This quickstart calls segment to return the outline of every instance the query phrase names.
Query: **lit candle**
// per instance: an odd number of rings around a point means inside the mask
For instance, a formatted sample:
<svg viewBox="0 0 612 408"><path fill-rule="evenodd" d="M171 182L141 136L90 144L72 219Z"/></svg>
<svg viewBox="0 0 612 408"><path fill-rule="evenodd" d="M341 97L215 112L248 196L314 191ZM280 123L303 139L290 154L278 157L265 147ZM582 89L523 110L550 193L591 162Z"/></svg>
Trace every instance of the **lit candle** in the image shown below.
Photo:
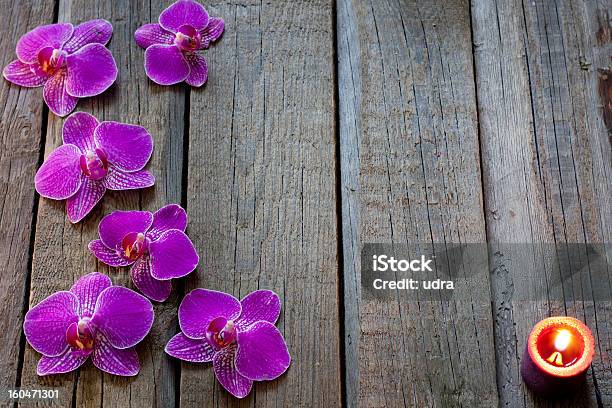
<svg viewBox="0 0 612 408"><path fill-rule="evenodd" d="M544 319L536 324L529 336L521 364L521 373L526 384L536 393L549 396L561 396L573 390L584 381L585 373L592 361L594 353L594 339L590 330L583 322L571 317L560 316Z"/></svg>

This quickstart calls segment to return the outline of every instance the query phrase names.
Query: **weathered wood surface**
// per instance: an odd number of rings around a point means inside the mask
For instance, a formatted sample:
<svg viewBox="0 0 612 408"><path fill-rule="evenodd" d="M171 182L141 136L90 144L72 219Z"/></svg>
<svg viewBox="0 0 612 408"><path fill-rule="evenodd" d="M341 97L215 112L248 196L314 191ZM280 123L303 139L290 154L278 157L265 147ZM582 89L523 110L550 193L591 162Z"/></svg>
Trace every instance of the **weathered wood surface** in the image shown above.
<svg viewBox="0 0 612 408"><path fill-rule="evenodd" d="M58 21L77 23L94 18L104 17L113 23L114 31L109 47L119 67L119 75L115 84L100 97L80 101L76 109L90 112L100 120L111 120L139 124L148 129L154 139L154 152L148 168L156 177L156 187L146 190L127 192L107 193L101 203L80 223L72 226L66 218L65 203L42 199L39 206L33 257L30 296L30 304L34 305L55 291L68 289L77 278L94 270L109 273L115 284L131 285L128 268L109 268L97 261L87 248L88 241L97 238L97 227L101 217L117 209L141 209L154 210L166 204L181 201L185 90L181 87L159 87L147 79L143 67L143 51L134 42L133 33L141 25L151 21L151 16L156 16L167 6L160 1L120 1L60 0ZM137 347L141 363L141 372L135 378L121 378L103 374L88 361L77 373L49 378L36 377L35 368L40 355L27 346L21 386L33 388L44 386L60 388L61 405L83 407L173 407L176 398L175 391L179 365L163 352L165 344L177 330L176 310L178 300L176 284L173 295L166 303L155 305L155 324L146 340ZM46 155L61 143L62 119L50 113L45 151Z"/></svg>
<svg viewBox="0 0 612 408"><path fill-rule="evenodd" d="M212 2L208 11L225 19L226 27L224 38L206 54L210 69L209 81L205 88L191 91L187 211L190 217L189 232L202 256L196 275L189 277L187 288L204 287L226 291L240 298L259 288L273 289L281 296L282 310L278 325L287 342L293 361L286 375L270 383L256 383L252 392L243 402L233 399L215 382L212 368L183 363L181 382L181 406L340 406L341 399L340 343L336 198L335 119L333 33L333 3L327 0L306 2L284 1L264 2L254 1Z"/></svg>
<svg viewBox="0 0 612 408"><path fill-rule="evenodd" d="M64 203L36 198L32 180L38 163L61 143L62 119L43 111L42 90L23 89L1 81L0 221L2 274L0 309L3 336L0 392L15 386L60 389L59 407L323 406L407 407L537 406L612 407L612 269L601 275L589 269L592 253L580 252L562 260L567 270L581 269L566 287L551 284L555 261L535 250L531 257L512 258L505 243L548 242L562 250L570 243L609 243L612 237L612 150L612 37L610 0L424 0L249 0L204 2L211 15L224 17L227 29L221 41L205 52L210 74L208 84L200 89L156 86L144 76L143 53L132 37L139 25L154 21L171 0L31 0L20 2L0 0L2 67L13 58L16 39L35 26L53 21L79 22L104 17L115 26L110 46L120 69L117 83L100 97L80 101L77 107L102 119L142 124L154 135L155 149L149 168L157 177L156 187L146 191L110 193L84 221L74 226L66 220ZM196 273L175 286L171 299L155 306L156 320L151 334L138 348L143 371L136 378L124 379L103 374L90 364L71 374L41 379L34 374L39 355L26 345L20 328L25 310L53 292L69 288L77 278L95 269L110 274L115 283L131 286L127 269L112 269L97 262L87 249L101 217L116 209L156 209L169 202L182 202L189 214L188 230L202 258ZM184 293L197 286L223 290L240 297L258 288L275 289L283 300L280 326L294 360L286 375L273 382L257 384L248 398L238 401L220 388L209 365L181 364L165 355L162 347L177 330L176 309ZM431 244L489 242L491 272L449 303L432 299L379 301L361 298L360 255L364 242ZM538 319L555 313L577 316L592 328L597 340L596 356L583 393L572 400L554 404L533 396L521 382L519 366L527 333ZM611 265L610 245L598 249Z"/></svg>
<svg viewBox="0 0 612 408"><path fill-rule="evenodd" d="M423 243L425 249L432 243L469 243L486 242L479 160L478 131L473 73L469 5L467 1L362 1L340 0L338 4L338 31L343 220L345 275L347 396L349 406L394 407L498 406L488 275L471 287L472 294L452 302L441 302L426 294L418 301L406 300L400 292L393 301L365 300L360 294L360 254L362 243Z"/></svg>
<svg viewBox="0 0 612 408"><path fill-rule="evenodd" d="M498 383L501 404L505 406L545 406L546 402L533 396L525 388L518 369L529 331L536 321L551 314L568 314L584 320L596 336L597 355L588 374L588 387L573 400L558 404L566 406L610 406L612 402L612 369L610 360L612 320L612 273L596 274L587 267L576 273L577 266L593 261L592 254L578 253L569 259L559 259L575 274L564 288L552 285L550 273L554 261L535 250L532 258L509 259L502 243L549 242L563 250L568 243L610 243L612 232L610 125L604 118L604 111L610 112L611 95L607 89L611 53L609 16L611 3L607 1L478 1L472 3L472 15L479 111L487 233L493 255L491 262L494 269L492 291L494 304ZM609 265L611 255L609 246L601 250Z"/></svg>
<svg viewBox="0 0 612 408"><path fill-rule="evenodd" d="M2 109L0 124L0 261L2 267L2 278L0 282L0 325L3 334L0 349L0 389L5 390L13 387L19 382L22 332L22 321L27 305L27 289L31 253L30 249L32 236L33 214L38 201L32 181L40 159L41 143L43 132L43 113L42 90L32 91L12 85L6 81L0 80L0 105ZM8 0L1 0L0 5L4 22L0 26L0 64L2 68L14 59L15 38L38 25L53 22L53 1L37 1L26 7Z"/></svg>

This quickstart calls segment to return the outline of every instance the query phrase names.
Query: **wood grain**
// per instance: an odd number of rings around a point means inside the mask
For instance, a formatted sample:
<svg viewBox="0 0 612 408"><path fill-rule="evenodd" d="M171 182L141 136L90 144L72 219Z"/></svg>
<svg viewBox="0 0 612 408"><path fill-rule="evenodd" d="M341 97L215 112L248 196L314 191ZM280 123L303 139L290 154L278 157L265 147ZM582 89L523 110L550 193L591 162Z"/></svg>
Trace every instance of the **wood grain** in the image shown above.
<svg viewBox="0 0 612 408"><path fill-rule="evenodd" d="M339 0L338 5L338 28L343 235L346 321L347 397L349 406L396 407L497 406L497 396L488 275L471 286L470 293L453 301L440 301L426 295L417 301L403 298L401 293L391 300L364 299L361 295L359 254L364 243L421 243L426 250L433 243L485 243L485 228L480 177L476 106L472 61L469 4L465 1L363 1Z"/></svg>
<svg viewBox="0 0 612 408"><path fill-rule="evenodd" d="M590 267L575 271L581 262L593 262L592 255L583 251L564 261L574 274L571 281L562 288L551 285L551 272L555 259L549 259L536 251L522 259L511 259L501 249L506 242L522 243L539 242L551 243L561 250L571 243L601 244L610 242L612 213L610 183L612 160L606 115L611 95L605 91L605 71L609 68L611 51L609 17L610 1L473 1L472 11L488 239L491 243L495 270L493 287L498 381L501 403L508 406L545 406L550 404L528 393L521 380L518 368L528 334L534 323L547 315L566 314L581 318L593 331L598 345L596 358L588 375L588 386L574 399L557 404L564 406L607 406L611 404L611 310L612 289L610 268L597 275ZM599 247L608 265L611 259L610 246Z"/></svg>
<svg viewBox="0 0 612 408"><path fill-rule="evenodd" d="M262 2L241 0L237 2L211 2L208 11L225 19L226 25L224 37L206 53L210 78L204 88L191 90L188 192L189 233L202 255L196 276L189 277L188 289L202 287L226 291L240 298L259 288L274 289L282 298L282 311L278 325L288 344L293 363L285 375L271 382L258 383L247 398L239 402L222 389L214 378L211 365L183 364L181 382L181 406L340 406L341 384L339 347L337 227L335 185L334 79L332 2L325 0L303 2L287 1Z"/></svg>
<svg viewBox="0 0 612 408"><path fill-rule="evenodd" d="M360 215L361 207L359 187L361 134L362 120L360 107L362 95L362 77L360 67L359 39L357 29L354 1L337 1L337 31L336 35L339 106L338 125L340 145L341 188L339 197L341 201L342 243L343 266L344 326L345 332L344 341L346 404L350 407L358 407L359 377L358 351L360 332L359 300L361 296L360 277Z"/></svg>
<svg viewBox="0 0 612 408"><path fill-rule="evenodd" d="M117 82L101 96L80 101L76 109L90 112L100 120L111 120L142 125L149 130L154 139L154 152L148 168L156 177L156 186L147 190L107 193L99 205L80 223L72 226L66 218L64 203L44 199L40 202L34 249L30 303L34 305L55 291L68 289L77 278L94 270L109 273L114 283L132 287L127 268L109 268L97 261L87 248L89 241L97 237L97 227L101 217L117 209L145 209L153 211L166 204L181 201L185 91L182 86L166 87L157 86L147 79L143 66L144 51L135 44L132 33L141 25L155 20L166 5L160 1L119 1L59 0L59 21L68 21L76 24L94 18L105 18L113 23L114 31L110 47L119 68ZM36 377L35 370L39 355L28 346L25 352L22 386L35 387L47 386L60 388L60 401L62 405L84 407L172 407L176 402L175 387L178 377L178 365L162 351L166 343L177 330L176 307L178 299L176 285L172 297L165 303L155 305L155 322L149 335L137 348L141 364L140 374L133 378L122 378L103 374L88 361L76 374L42 378ZM48 135L45 151L46 156L61 143L61 128L64 120L51 114L49 118Z"/></svg>
<svg viewBox="0 0 612 408"><path fill-rule="evenodd" d="M143 52L133 41L133 32L144 23L154 22L171 0L0 0L2 67L14 58L14 44L28 29L56 20L75 23L103 17L115 26L110 46L120 69L117 83L101 96L80 101L77 108L100 118L144 125L156 140L149 168L157 177L156 187L145 191L109 193L85 220L74 226L66 220L65 203L37 198L32 181L39 162L60 144L63 120L43 110L42 90L16 87L0 79L0 261L4 265L0 290L0 329L5 332L0 350L0 391L15 387L60 389L59 402L24 402L22 406L109 407L310 406L419 407L612 407L612 268L595 269L596 260L612 265L612 57L611 0L203 0L211 15L225 18L226 30L221 40L205 52L209 69L209 83L201 88L156 86L144 76ZM199 268L188 280L175 283L172 298L155 306L156 319L151 334L138 348L142 369L138 377L127 379L104 375L89 362L73 374L40 378L34 373L39 356L22 338L23 311L93 270L109 273L115 283L131 286L127 269L111 269L97 262L87 249L101 217L117 209L155 209L172 202L182 202L189 214L188 231L202 259ZM241 297L258 288L274 289L283 299L278 327L287 340L293 361L287 373L275 381L258 383L247 399L233 399L216 381L210 364L182 364L162 352L167 340L178 331L176 310L184 292L199 287L222 290ZM481 243L489 241L490 277L484 277L451 302L432 298L378 300L362 299L360 254L364 243L417 243L428 252L434 243ZM519 370L525 340L535 321L553 314L573 315L586 322L596 337L596 356L584 389L572 399L553 403L533 395L524 387ZM538 245L516 257L517 244L544 242L559 252L578 247L571 256L552 256ZM558 263L573 277L568 285L554 285ZM599 260L584 248L571 244L596 244Z"/></svg>
<svg viewBox="0 0 612 408"><path fill-rule="evenodd" d="M40 156L43 120L43 110L42 89L28 89L13 85L2 78L0 82L0 105L2 109L0 123L0 261L2 267L2 277L0 285L0 327L3 333L0 350L0 389L5 390L16 387L19 380L20 343L23 339L22 332L22 322L27 301L32 233L33 213L37 203L33 180ZM0 6L3 23L0 27L0 66L4 67L15 58L15 41L22 35L39 25L53 22L53 1L14 2L7 0L1 0Z"/></svg>

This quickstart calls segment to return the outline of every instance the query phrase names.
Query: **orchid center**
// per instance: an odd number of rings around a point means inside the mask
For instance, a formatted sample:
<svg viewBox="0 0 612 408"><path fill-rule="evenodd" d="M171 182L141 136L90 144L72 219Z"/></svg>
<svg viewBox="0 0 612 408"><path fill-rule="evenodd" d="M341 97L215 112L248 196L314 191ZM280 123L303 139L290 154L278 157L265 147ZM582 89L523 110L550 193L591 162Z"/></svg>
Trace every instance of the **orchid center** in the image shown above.
<svg viewBox="0 0 612 408"><path fill-rule="evenodd" d="M122 243L122 255L126 258L132 261L136 260L140 257L147 251L148 247L148 240L144 233L137 233L133 232L128 234L123 238Z"/></svg>
<svg viewBox="0 0 612 408"><path fill-rule="evenodd" d="M201 36L198 30L190 25L182 25L177 32L175 36L174 42L181 50L190 52L198 50L200 48L201 40Z"/></svg>
<svg viewBox="0 0 612 408"><path fill-rule="evenodd" d="M109 166L106 154L101 150L101 149L97 148L93 151L89 150L85 154L81 156L80 161L80 166L84 174L93 180L99 180L103 178L107 175Z"/></svg>
<svg viewBox="0 0 612 408"><path fill-rule="evenodd" d="M68 328L66 334L66 338L67 342L73 349L83 351L92 351L94 344L94 337L93 332L90 326L90 319L87 317L83 317L77 322L72 323Z"/></svg>
<svg viewBox="0 0 612 408"><path fill-rule="evenodd" d="M234 322L232 320L228 320L222 317L218 317L209 324L206 334L209 343L218 349L224 348L233 343L236 339L237 334Z"/></svg>
<svg viewBox="0 0 612 408"><path fill-rule="evenodd" d="M52 47L45 47L39 51L38 56L38 60L40 68L42 71L50 75L52 74L65 65L67 55L66 51L60 49L56 49Z"/></svg>

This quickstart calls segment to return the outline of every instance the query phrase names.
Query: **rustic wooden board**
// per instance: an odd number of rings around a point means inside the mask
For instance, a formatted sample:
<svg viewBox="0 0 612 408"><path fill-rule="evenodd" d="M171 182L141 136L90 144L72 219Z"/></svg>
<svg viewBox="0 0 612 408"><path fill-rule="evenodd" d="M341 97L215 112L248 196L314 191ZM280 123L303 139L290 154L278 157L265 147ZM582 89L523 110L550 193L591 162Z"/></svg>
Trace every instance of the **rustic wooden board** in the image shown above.
<svg viewBox="0 0 612 408"><path fill-rule="evenodd" d="M422 301L406 300L401 293L393 300L372 300L361 297L359 255L363 244L368 242L391 243L472 243L485 242L485 228L480 177L477 117L472 60L469 5L467 1L363 1L339 0L338 5L338 30L342 191L342 210L346 319L347 398L349 406L383 407L388 406L440 407L447 406L497 406L497 400L489 283L486 275L471 288L472 300L469 295L448 303L425 297Z"/></svg>
<svg viewBox="0 0 612 408"><path fill-rule="evenodd" d="M0 285L0 324L3 334L0 350L0 389L4 391L17 385L19 381L19 366L23 344L22 323L24 314L27 309L27 299L33 220L38 200L35 196L33 178L40 159L41 139L44 139L42 89L30 90L12 85L7 81L0 79L0 104L2 111L0 122L0 197L2 197L0 208L0 263L2 267L2 277ZM0 27L0 66L3 67L16 58L14 39L39 25L53 22L53 1L35 1L28 5L7 0L1 0L0 5L3 23Z"/></svg>
<svg viewBox="0 0 612 408"><path fill-rule="evenodd" d="M501 243L549 242L563 249L567 243L609 243L612 233L610 125L603 112L609 112L611 97L607 88L611 53L609 20L610 2L536 1L476 1L472 5L472 11L488 239L494 256L492 262L495 269L493 288L498 381L501 403L514 406L543 406L548 404L527 391L521 380L518 368L528 334L534 323L542 317L555 314L573 315L585 321L595 333L598 354L588 375L588 387L573 400L558 405L573 406L609 406L612 402L610 350L612 346L611 272L596 275L588 266L572 277L571 284L561 289L550 284L552 260L535 251L532 258L509 259ZM592 262L591 255L584 252L566 261L571 272L581 262ZM609 265L611 255L609 246L601 250ZM541 294L533 289L546 288Z"/></svg>
<svg viewBox="0 0 612 408"><path fill-rule="evenodd" d="M159 87L146 78L143 66L143 51L134 42L133 33L140 25L153 21L167 5L161 1L121 1L59 0L59 20L77 23L94 18L105 18L113 23L114 32L110 47L119 68L119 75L115 84L103 95L89 100L81 100L76 110L83 110L93 114L101 120L111 120L139 124L147 128L154 138L154 153L148 167L156 177L156 186L146 191L107 193L103 200L84 221L73 226L66 218L64 203L42 199L39 208L33 259L30 304L34 305L55 291L68 289L77 278L96 269L110 274L115 284L131 285L127 268L113 269L98 263L86 247L89 241L97 237L97 226L101 217L117 209L140 209L155 210L164 204L181 201L185 91L181 86ZM49 378L38 378L34 372L39 355L28 346L25 353L22 382L23 386L38 388L42 386L59 387L61 405L84 407L131 407L174 406L176 399L175 391L179 366L162 351L165 344L177 330L176 309L178 302L176 286L173 295L166 303L155 305L155 324L147 339L137 347L142 367L139 376L132 378L121 378L103 374L88 361L77 373ZM61 143L62 119L50 114L45 151L46 155Z"/></svg>
<svg viewBox="0 0 612 408"><path fill-rule="evenodd" d="M241 297L258 288L274 289L282 298L282 311L278 326L286 338L293 361L287 373L271 383L259 383L243 402L232 398L215 382L211 365L182 364L181 406L339 406L341 398L339 307L336 196L335 119L332 1L322 0L305 2L285 1L266 2L241 0L237 2L211 2L207 7L211 14L223 17L226 23L224 38L206 53L210 78L204 88L191 90L188 191L189 232L201 254L197 275L190 277L187 289L202 287L225 291Z"/></svg>
<svg viewBox="0 0 612 408"><path fill-rule="evenodd" d="M359 189L361 130L360 106L362 94L362 76L359 70L359 47L354 2L339 0L336 3L336 33L338 89L339 102L338 107L338 123L340 159L340 193L337 199L341 200L342 265L343 271L344 320L345 394L347 407L359 407L358 395L359 389L358 344L360 335L359 300L361 295L360 284L360 200Z"/></svg>
<svg viewBox="0 0 612 408"><path fill-rule="evenodd" d="M56 20L77 23L93 18L107 18L115 28L110 47L120 68L117 83L102 96L79 102L78 108L103 119L142 124L155 138L155 150L149 168L157 177L156 187L147 191L109 193L87 219L74 226L66 220L64 204L36 197L32 183L37 166L60 143L63 120L43 110L42 91L16 87L0 80L0 137L0 259L4 264L0 294L1 329L5 332L0 361L0 392L18 385L28 388L60 388L59 407L288 406L539 406L612 407L612 269L595 272L593 254L582 250L562 260L572 275L571 285L554 285L555 260L536 247L529 256L511 257L507 243L549 242L562 252L570 243L609 244L612 237L612 57L611 0L427 0L204 1L209 12L226 20L226 35L207 52L210 82L200 89L156 86L145 77L142 51L133 40L133 32L143 23L152 22L172 0L31 0L19 2L0 0L2 67L13 58L16 39L35 26ZM125 379L102 374L89 363L75 374L38 378L34 372L39 355L26 344L21 329L24 311L55 291L68 289L77 278L95 269L110 274L115 283L131 286L127 269L112 269L98 263L87 249L101 217L116 209L155 209L179 201L189 210L189 232L202 258L195 275L177 284L169 301L155 306L156 320L150 336L138 348L143 370L137 378ZM163 347L177 329L176 310L184 292L198 286L223 290L240 297L260 287L277 291L283 302L279 327L286 337L294 361L287 374L272 383L259 383L249 397L238 402L215 381L211 365L182 364L164 354ZM479 243L490 241L491 278L477 282L469 295L448 303L431 299L362 300L360 253L364 243L458 243ZM595 332L597 353L583 392L572 400L554 403L535 397L524 387L518 371L526 338L535 321L552 314L569 314L584 320ZM598 246L599 255L612 265L612 248ZM37 401L23 406L46 406L52 403Z"/></svg>

